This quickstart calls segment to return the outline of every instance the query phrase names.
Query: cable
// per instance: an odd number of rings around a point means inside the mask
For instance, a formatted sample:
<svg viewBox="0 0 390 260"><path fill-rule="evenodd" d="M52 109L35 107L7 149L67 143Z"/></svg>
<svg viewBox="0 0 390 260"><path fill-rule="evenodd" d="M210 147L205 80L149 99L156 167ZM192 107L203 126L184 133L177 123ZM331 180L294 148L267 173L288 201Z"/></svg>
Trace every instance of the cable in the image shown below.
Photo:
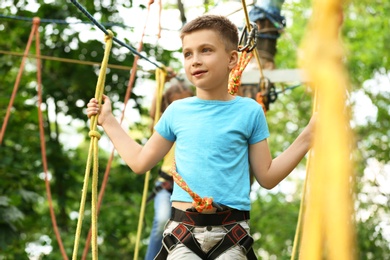
<svg viewBox="0 0 390 260"><path fill-rule="evenodd" d="M93 24L94 24L102 31L107 35L108 35L108 32L106 28L100 23L94 19L92 15L80 4L75 0L71 0L72 3L89 19L90 19ZM113 41L128 49L135 54L140 57L144 59L157 67L161 69L163 69L163 67L158 65L158 64L150 60L146 57L141 54L136 50L132 47L130 46L118 39L114 36L113 39Z"/></svg>

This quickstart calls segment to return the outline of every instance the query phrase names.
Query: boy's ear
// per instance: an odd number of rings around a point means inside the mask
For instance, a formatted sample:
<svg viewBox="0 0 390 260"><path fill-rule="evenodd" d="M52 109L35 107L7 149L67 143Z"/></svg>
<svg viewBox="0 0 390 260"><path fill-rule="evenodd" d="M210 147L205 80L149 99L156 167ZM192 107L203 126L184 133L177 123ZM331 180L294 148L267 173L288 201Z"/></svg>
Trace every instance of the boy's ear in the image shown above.
<svg viewBox="0 0 390 260"><path fill-rule="evenodd" d="M230 70L234 68L237 65L238 61L238 51L234 50L230 52L229 68Z"/></svg>

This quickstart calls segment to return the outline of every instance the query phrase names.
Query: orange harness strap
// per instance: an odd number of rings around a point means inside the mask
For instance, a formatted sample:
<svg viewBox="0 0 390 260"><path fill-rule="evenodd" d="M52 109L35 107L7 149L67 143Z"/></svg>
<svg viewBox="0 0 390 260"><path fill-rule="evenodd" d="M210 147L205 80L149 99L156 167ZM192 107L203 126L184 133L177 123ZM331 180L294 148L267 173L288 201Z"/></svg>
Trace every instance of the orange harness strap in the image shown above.
<svg viewBox="0 0 390 260"><path fill-rule="evenodd" d="M197 212L201 212L204 210L213 208L213 198L209 197L206 197L202 198L197 194L190 189L190 188L180 175L178 173L176 170L176 163L174 160L173 167L171 168L171 172L174 180L177 185L178 185L184 190L189 193L189 195L193 198L193 202L192 204L194 208L195 208Z"/></svg>

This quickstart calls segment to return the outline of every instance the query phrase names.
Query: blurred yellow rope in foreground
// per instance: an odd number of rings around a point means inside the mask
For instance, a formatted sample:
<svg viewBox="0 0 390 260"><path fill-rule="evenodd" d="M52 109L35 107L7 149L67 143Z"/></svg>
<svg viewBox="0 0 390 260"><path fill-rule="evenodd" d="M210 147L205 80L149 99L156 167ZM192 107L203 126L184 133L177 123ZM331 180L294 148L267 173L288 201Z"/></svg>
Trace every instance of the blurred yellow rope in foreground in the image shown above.
<svg viewBox="0 0 390 260"><path fill-rule="evenodd" d="M301 63L311 81L312 85L318 93L318 113L313 150L314 154L310 167L310 176L308 188L307 204L304 218L300 250L300 259L308 260L325 259L344 260L355 259L354 252L353 204L352 197L352 165L350 156L352 135L349 125L350 118L346 100L349 83L347 74L342 62L343 51L339 36L339 31L342 21L342 7L343 1L337 0L314 0L313 5L313 13L303 45L304 56Z"/></svg>

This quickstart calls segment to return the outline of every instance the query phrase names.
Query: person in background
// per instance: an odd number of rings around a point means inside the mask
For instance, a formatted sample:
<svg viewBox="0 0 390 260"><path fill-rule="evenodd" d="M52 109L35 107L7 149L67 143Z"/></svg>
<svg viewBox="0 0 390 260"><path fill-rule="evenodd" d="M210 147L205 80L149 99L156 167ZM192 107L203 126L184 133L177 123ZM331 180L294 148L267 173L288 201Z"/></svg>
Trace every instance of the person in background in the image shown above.
<svg viewBox="0 0 390 260"><path fill-rule="evenodd" d="M174 162L174 145L164 158L161 166L159 170L159 176L156 181L152 194L148 197L148 201L154 200L154 212L153 223L146 255L144 260L153 260L161 248L163 236L164 227L171 215L171 200L170 202L173 186L173 178L170 172ZM179 80L174 78L170 81L170 85L164 93L161 102L161 113L163 113L168 106L174 101L188 97L194 96L193 90L188 86L187 86L183 80ZM149 114L153 121L152 126L153 128L156 109L156 96L154 96Z"/></svg>

